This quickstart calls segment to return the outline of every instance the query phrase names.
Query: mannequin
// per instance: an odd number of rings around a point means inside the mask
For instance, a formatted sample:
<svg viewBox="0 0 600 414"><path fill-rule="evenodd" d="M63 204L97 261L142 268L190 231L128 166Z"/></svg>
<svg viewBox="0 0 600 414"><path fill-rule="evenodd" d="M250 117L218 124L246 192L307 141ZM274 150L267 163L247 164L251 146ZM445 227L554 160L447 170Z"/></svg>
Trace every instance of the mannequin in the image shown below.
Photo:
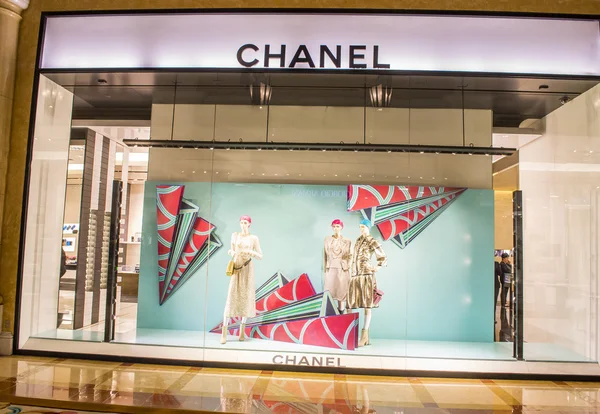
<svg viewBox="0 0 600 414"><path fill-rule="evenodd" d="M370 235L371 222L367 219L363 219L359 226L361 234L355 243L352 267L352 274L348 291L347 306L350 309L364 309L364 324L358 346L370 345L369 334L372 308L379 307L374 302L374 292L377 287L375 274L384 266L387 264L385 254L379 242ZM371 262L371 258L374 253L376 257L377 263L374 267Z"/></svg>
<svg viewBox="0 0 600 414"><path fill-rule="evenodd" d="M340 313L345 313L345 305L350 279L350 264L352 255L351 250L351 242L349 239L342 237L343 222L339 219L334 219L331 224L333 235L325 237L324 248L324 269L325 273L324 282L324 290L329 291L333 299L337 300L337 305Z"/></svg>
<svg viewBox="0 0 600 414"><path fill-rule="evenodd" d="M254 270L253 259L262 259L263 255L260 246L258 237L250 234L250 228L252 221L249 216L242 216L240 219L240 225L241 231L237 233L233 233L231 241L231 247L228 253L234 262L234 274L231 276L226 304L224 314L221 342L221 344L225 344L227 339L228 324L231 317L242 317L242 321L240 329L239 340L244 342L245 338L245 326L247 318L256 316Z"/></svg>

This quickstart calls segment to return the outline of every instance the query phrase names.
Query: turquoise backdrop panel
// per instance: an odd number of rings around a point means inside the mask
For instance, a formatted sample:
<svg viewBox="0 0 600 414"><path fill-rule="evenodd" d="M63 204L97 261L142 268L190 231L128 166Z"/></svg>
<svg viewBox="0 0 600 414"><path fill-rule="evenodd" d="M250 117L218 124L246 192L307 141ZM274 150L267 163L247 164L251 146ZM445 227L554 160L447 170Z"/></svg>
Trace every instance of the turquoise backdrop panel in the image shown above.
<svg viewBox="0 0 600 414"><path fill-rule="evenodd" d="M239 230L239 217L246 214L252 217L251 232L259 237L264 259L255 261L255 279L257 287L278 270L291 280L306 272L318 292L323 290L323 240L331 231L330 222L337 217L344 221L343 235L353 241L359 236L360 212L347 212L346 186L264 184L147 182L145 190L138 311L138 328L190 330L210 330L222 320L229 280L225 273L232 233ZM492 342L494 338L493 291L494 215L493 190L471 190L466 191L403 250L390 241L382 242L389 264L377 274L378 286L385 294L379 308L374 310L370 334L375 338L451 341ZM156 187L160 184L185 184L185 196L200 207L199 215L216 226L215 233L224 244L192 278L160 307L158 300L156 225ZM382 240L375 226L371 234Z"/></svg>

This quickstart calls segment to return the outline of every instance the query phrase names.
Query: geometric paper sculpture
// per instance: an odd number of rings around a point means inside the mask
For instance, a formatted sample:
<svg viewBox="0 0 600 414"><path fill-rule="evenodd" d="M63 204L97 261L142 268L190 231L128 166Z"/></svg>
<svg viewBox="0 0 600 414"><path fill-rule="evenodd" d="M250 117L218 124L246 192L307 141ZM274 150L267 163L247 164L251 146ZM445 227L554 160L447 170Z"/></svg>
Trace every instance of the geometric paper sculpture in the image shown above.
<svg viewBox="0 0 600 414"><path fill-rule="evenodd" d="M261 313L278 308L315 295L316 293L314 288L307 274L302 274L301 276L291 282L284 285L278 289L267 295L256 302L256 309L258 313Z"/></svg>
<svg viewBox="0 0 600 414"><path fill-rule="evenodd" d="M281 273L277 272L261 285L256 291L256 299L257 301L261 299L270 294L276 290L280 288L289 282L287 278L283 275Z"/></svg>
<svg viewBox="0 0 600 414"><path fill-rule="evenodd" d="M252 327L246 327L245 331L246 335L253 338L284 342L333 348L337 348L345 350L355 350L357 341L358 313L349 313L346 314L270 324L259 325Z"/></svg>
<svg viewBox="0 0 600 414"><path fill-rule="evenodd" d="M187 241L183 247L178 262L173 261L170 263L176 263L173 274L166 282L166 288L161 299L163 301L170 295L172 290L177 286L180 279L186 274L192 273L200 267L202 260L205 255L203 255L204 250L208 248L208 241L211 233L215 227L204 219L200 218L196 218ZM210 243L212 248L214 243Z"/></svg>
<svg viewBox="0 0 600 414"><path fill-rule="evenodd" d="M280 322L284 322L328 316L338 315L339 312L333 302L329 292L322 292L322 293L295 302L257 315L255 317L247 318L246 326L253 326ZM236 328L241 322L237 322L231 326L232 329Z"/></svg>
<svg viewBox="0 0 600 414"><path fill-rule="evenodd" d="M462 191L447 196L432 203L411 211L410 220L407 218L405 229L397 233L392 239L393 242L400 247L403 248L409 243L440 215L462 192Z"/></svg>
<svg viewBox="0 0 600 414"><path fill-rule="evenodd" d="M159 302L160 306L173 295L208 259L222 244L214 233L215 227L204 219L198 216L199 207L189 200L183 198L184 186L180 185L157 185L157 217L158 274Z"/></svg>
<svg viewBox="0 0 600 414"><path fill-rule="evenodd" d="M448 207L454 201L467 189L461 188L405 186L387 186L349 185L348 190L348 211L360 211L362 215L376 225L384 240L392 240L399 248L404 248Z"/></svg>
<svg viewBox="0 0 600 414"><path fill-rule="evenodd" d="M165 277L167 270L175 228L176 221L184 190L183 186L157 186L157 233L158 255L158 279L159 295L161 295L164 289Z"/></svg>
<svg viewBox="0 0 600 414"><path fill-rule="evenodd" d="M184 246L187 242L200 207L183 198L182 199L176 221L173 237L173 241L171 247L171 257L180 257ZM179 261L170 259L165 278L165 285L168 286L173 276L174 271Z"/></svg>
<svg viewBox="0 0 600 414"><path fill-rule="evenodd" d="M358 328L358 313L351 313L341 316L328 291L316 294L308 275L304 274L292 281L288 281L280 273L276 273L267 282L257 289L257 299L256 303L257 315L246 320L245 331L246 335L253 338L343 349L354 350L357 342ZM228 325L228 333L232 335L238 335L241 327L241 318L231 318ZM222 328L221 323L210 331L218 334Z"/></svg>
<svg viewBox="0 0 600 414"><path fill-rule="evenodd" d="M164 302L187 282L197 271L201 267L205 264L210 256L218 249L223 246L221 242L214 234L211 234L208 239L197 253L193 260L181 277L177 280L172 281L172 284L167 287Z"/></svg>
<svg viewBox="0 0 600 414"><path fill-rule="evenodd" d="M257 314L259 314L276 309L281 307L312 296L316 294L315 290L307 274L302 274L301 276L289 283L280 273L276 273L270 280L282 281L286 280L286 284L282 285L279 289L273 290L257 300L255 305ZM228 326L233 326L237 324L242 320L238 317L234 317L229 320ZM212 330L212 332L220 332L222 327L222 322ZM271 288L277 285L271 282L270 284ZM263 292L268 292L268 289L263 289Z"/></svg>

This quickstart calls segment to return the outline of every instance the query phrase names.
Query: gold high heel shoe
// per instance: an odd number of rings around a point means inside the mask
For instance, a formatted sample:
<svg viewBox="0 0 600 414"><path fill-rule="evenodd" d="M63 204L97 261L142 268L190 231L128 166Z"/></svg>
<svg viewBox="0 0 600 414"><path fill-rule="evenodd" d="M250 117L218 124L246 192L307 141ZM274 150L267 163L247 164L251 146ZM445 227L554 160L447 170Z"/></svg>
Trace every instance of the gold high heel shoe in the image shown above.
<svg viewBox="0 0 600 414"><path fill-rule="evenodd" d="M359 341L358 346L361 347L366 345L370 345L369 335L369 331L364 329L362 329L361 332L361 337Z"/></svg>
<svg viewBox="0 0 600 414"><path fill-rule="evenodd" d="M244 341L246 339L245 334L245 324L242 324L240 328L239 341Z"/></svg>
<svg viewBox="0 0 600 414"><path fill-rule="evenodd" d="M228 327L224 326L222 328L222 334L220 342L222 344L226 344L227 334L227 328Z"/></svg>

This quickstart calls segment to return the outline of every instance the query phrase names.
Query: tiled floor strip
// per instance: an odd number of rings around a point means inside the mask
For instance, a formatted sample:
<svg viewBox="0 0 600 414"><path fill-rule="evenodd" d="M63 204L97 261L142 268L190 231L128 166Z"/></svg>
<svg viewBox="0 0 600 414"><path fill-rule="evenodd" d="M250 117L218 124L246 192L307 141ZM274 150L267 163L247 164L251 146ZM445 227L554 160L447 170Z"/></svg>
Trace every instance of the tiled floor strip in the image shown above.
<svg viewBox="0 0 600 414"><path fill-rule="evenodd" d="M87 411L138 413L219 412L251 413L356 414L452 414L483 413L600 413L600 383L586 383L551 381L492 380L383 377L335 374L320 374L186 367L13 356L0 359L0 401L35 406Z"/></svg>

